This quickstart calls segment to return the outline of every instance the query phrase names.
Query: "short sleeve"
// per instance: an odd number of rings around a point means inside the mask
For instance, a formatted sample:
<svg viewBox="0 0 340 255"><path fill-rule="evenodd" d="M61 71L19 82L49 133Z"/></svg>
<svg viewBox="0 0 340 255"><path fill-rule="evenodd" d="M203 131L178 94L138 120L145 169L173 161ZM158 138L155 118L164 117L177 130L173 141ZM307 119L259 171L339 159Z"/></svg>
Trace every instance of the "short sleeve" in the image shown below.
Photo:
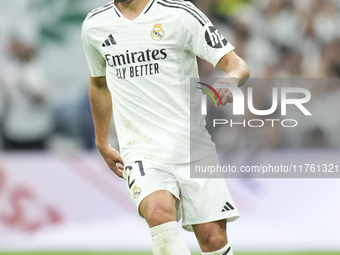
<svg viewBox="0 0 340 255"><path fill-rule="evenodd" d="M192 52L199 57L211 63L215 67L223 56L235 49L234 48L213 25L209 19L198 9L192 4L189 1L186 6L184 15L180 15L181 23L183 25L182 30L183 28L182 34L184 41L184 48L187 50Z"/></svg>
<svg viewBox="0 0 340 255"><path fill-rule="evenodd" d="M84 49L87 62L90 72L90 73L92 77L99 77L106 76L106 63L104 58L96 48L91 44L91 40L89 37L89 33L85 25L83 25L82 30L81 38L82 38L83 49Z"/></svg>

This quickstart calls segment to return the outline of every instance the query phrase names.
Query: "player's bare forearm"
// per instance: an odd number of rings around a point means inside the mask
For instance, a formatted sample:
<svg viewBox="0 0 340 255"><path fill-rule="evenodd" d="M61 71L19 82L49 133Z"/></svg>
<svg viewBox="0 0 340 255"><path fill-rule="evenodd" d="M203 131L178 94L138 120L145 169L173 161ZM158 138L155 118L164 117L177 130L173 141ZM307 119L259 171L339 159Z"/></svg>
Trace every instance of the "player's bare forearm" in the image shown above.
<svg viewBox="0 0 340 255"><path fill-rule="evenodd" d="M224 70L227 74L223 77L229 80L221 80L216 83L218 84L223 84L225 83L240 87L240 86L244 85L247 80L250 76L250 71L246 63L238 56L232 51L224 56L217 65L220 69ZM229 103L233 103L233 97L231 91L226 88L216 88L217 93L219 94L222 100L222 104L223 106ZM218 101L218 107L220 104Z"/></svg>
<svg viewBox="0 0 340 255"><path fill-rule="evenodd" d="M95 130L96 144L99 148L103 147L108 146L108 138L110 127L112 112L112 102L111 95L106 82L106 77L91 77L90 82L89 94L94 124Z"/></svg>
<svg viewBox="0 0 340 255"><path fill-rule="evenodd" d="M91 77L89 93L92 112L95 129L96 144L99 151L103 157L109 167L114 173L120 177L123 177L123 161L119 153L109 145L108 140L109 133L112 113L112 101L111 94L107 86L106 77Z"/></svg>
<svg viewBox="0 0 340 255"><path fill-rule="evenodd" d="M227 74L224 78L232 78L237 80L237 84L238 86L242 86L247 80L250 76L250 71L247 65L244 60L240 58L237 54L232 51L224 56L219 62L217 65L220 69L224 70Z"/></svg>

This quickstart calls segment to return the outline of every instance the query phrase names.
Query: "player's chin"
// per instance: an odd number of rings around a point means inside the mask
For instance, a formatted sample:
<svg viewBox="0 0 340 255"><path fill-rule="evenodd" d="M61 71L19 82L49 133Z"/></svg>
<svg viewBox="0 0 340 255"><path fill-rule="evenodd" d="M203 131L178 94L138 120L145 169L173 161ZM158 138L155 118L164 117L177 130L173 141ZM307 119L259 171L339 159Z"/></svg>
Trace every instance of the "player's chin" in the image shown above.
<svg viewBox="0 0 340 255"><path fill-rule="evenodd" d="M131 0L115 0L115 2L124 3L124 4L128 4L133 1Z"/></svg>

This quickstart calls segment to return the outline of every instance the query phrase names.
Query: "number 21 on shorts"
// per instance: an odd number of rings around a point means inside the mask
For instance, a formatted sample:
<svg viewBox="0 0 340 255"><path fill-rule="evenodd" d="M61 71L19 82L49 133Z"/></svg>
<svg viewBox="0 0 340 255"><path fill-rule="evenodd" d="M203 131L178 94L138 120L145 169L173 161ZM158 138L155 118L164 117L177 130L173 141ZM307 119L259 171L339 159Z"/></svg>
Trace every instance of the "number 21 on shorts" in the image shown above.
<svg viewBox="0 0 340 255"><path fill-rule="evenodd" d="M126 174L127 178L127 184L130 190L132 188L135 182L136 178L135 179L135 174L139 174L137 173L140 172L139 173L141 177L145 176L145 173L142 161L136 161L135 164L136 165L138 164L139 171L138 172L134 171L133 167L131 166L126 166L125 169Z"/></svg>

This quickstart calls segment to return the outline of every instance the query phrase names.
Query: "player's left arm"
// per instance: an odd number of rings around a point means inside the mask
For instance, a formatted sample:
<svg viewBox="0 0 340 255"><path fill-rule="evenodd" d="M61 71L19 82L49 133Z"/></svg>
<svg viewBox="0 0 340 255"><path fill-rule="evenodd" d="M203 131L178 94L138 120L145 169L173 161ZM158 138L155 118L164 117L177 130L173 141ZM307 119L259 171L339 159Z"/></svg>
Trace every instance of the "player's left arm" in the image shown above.
<svg viewBox="0 0 340 255"><path fill-rule="evenodd" d="M249 68L245 62L233 52L234 48L213 25L206 16L190 2L186 2L185 4L188 9L193 10L200 15L196 16L189 12L183 12L177 17L180 21L182 34L181 38L185 50L193 53L197 56L211 63L214 67L217 66L226 72L228 74L223 78L229 78L220 81L217 83L225 83L232 84L236 86L242 86L250 76ZM222 104L224 105L228 102L232 102L232 97L231 92L227 89L216 89L223 99Z"/></svg>
<svg viewBox="0 0 340 255"><path fill-rule="evenodd" d="M244 60L237 55L233 50L221 58L217 65L221 69L227 73L224 77L224 80L217 82L220 83L226 83L237 86L243 86L247 80L250 76L250 71L247 65ZM219 94L222 99L223 106L228 103L232 103L233 99L231 91L226 88L216 88L216 90ZM218 105L220 105L219 103L218 101Z"/></svg>

